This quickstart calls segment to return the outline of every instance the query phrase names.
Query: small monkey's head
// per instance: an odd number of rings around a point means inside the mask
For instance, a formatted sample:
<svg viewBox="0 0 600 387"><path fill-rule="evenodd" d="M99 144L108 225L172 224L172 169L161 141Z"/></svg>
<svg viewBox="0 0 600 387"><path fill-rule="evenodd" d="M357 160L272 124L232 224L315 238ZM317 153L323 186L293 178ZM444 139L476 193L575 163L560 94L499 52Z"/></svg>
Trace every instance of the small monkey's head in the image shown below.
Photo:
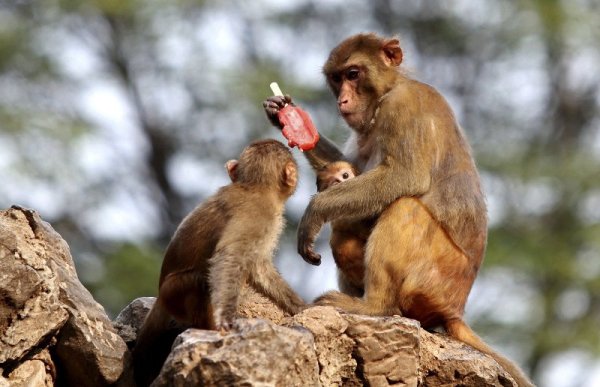
<svg viewBox="0 0 600 387"><path fill-rule="evenodd" d="M261 186L274 188L287 197L291 195L295 190L297 185L297 164L290 150L284 145L278 141L271 139L254 141L244 149L240 155L238 160L229 160L225 165L232 182L241 184Z"/></svg>
<svg viewBox="0 0 600 387"><path fill-rule="evenodd" d="M349 163L345 161L337 161L328 164L317 173L317 190L320 192L332 186L354 177L358 175L356 169Z"/></svg>

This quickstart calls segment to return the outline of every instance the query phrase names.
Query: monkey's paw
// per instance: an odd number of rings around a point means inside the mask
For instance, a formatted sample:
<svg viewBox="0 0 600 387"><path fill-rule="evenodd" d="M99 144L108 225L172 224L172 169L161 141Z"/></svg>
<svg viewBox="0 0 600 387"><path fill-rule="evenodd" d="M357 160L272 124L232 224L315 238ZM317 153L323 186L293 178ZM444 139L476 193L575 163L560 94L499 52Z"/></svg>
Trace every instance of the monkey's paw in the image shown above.
<svg viewBox="0 0 600 387"><path fill-rule="evenodd" d="M298 252L303 258L307 263L317 266L321 265L321 257L319 253L314 252L313 247L311 243L304 244L299 241L298 248Z"/></svg>

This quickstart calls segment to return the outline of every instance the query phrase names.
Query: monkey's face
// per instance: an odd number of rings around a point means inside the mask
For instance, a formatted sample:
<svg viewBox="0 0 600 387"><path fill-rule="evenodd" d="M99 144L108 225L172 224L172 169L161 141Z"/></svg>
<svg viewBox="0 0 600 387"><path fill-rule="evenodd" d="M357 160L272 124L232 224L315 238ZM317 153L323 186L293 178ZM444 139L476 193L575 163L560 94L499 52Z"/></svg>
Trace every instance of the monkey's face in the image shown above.
<svg viewBox="0 0 600 387"><path fill-rule="evenodd" d="M353 168L350 164L343 162L338 162L331 165L327 167L322 171L318 173L317 178L317 188L319 192L320 192L332 186L340 183L347 180L355 177L356 175Z"/></svg>
<svg viewBox="0 0 600 387"><path fill-rule="evenodd" d="M341 115L350 127L359 132L367 129L375 113L377 105L381 97L390 90L398 75L398 67L401 63L403 55L397 39L381 38L374 34L359 34L347 39L331 51L330 55L323 68L323 72L326 77L328 85L336 97L339 111Z"/></svg>

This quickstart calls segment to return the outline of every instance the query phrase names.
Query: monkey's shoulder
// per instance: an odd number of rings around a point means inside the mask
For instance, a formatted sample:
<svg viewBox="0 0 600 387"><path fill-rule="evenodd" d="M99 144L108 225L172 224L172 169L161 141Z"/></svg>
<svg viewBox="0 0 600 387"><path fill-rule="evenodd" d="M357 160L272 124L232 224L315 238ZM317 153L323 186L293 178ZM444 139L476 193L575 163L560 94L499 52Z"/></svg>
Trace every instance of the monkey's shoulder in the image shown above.
<svg viewBox="0 0 600 387"><path fill-rule="evenodd" d="M220 189L219 193L214 197L215 201L214 208L220 208L224 214L228 214L227 221L229 223L234 222L246 225L263 225L269 228L283 216L284 205L284 201L275 189L266 188L251 184L242 184L234 183Z"/></svg>
<svg viewBox="0 0 600 387"><path fill-rule="evenodd" d="M385 110L394 111L400 106L413 112L419 110L430 110L427 108L434 107L435 109L444 108L448 108L446 100L440 92L434 87L426 83L410 78L404 78L397 82L382 100L382 108L386 106Z"/></svg>

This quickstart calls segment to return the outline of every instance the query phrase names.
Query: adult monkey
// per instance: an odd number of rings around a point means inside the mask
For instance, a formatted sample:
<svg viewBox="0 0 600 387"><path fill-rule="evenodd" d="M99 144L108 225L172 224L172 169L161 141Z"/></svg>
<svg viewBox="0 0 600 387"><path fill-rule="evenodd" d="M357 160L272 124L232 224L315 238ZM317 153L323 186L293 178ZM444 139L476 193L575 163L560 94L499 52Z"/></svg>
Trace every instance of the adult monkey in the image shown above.
<svg viewBox="0 0 600 387"><path fill-rule="evenodd" d="M352 313L375 315L387 315L400 310L404 316L416 319L426 328L442 325L450 335L490 355L510 373L520 386L533 385L518 367L485 344L463 320L464 307L484 254L487 235L486 208L478 174L467 142L447 102L433 87L409 78L399 68L404 56L397 39L380 37L374 34L360 34L348 38L332 50L323 68L329 87L336 97L340 114L353 130L344 155L323 136L314 149L304 153L316 171L337 160L346 159L363 171L361 175L317 194L312 198L300 223L298 231L298 252L308 263L320 265L320 255L314 252L314 240L324 223L343 218L364 219L379 216L367 243L365 258L364 296L360 298L337 292L330 292L316 299L317 304L335 306ZM270 97L264 103L265 111L273 124L278 126L277 112L290 98Z"/></svg>

